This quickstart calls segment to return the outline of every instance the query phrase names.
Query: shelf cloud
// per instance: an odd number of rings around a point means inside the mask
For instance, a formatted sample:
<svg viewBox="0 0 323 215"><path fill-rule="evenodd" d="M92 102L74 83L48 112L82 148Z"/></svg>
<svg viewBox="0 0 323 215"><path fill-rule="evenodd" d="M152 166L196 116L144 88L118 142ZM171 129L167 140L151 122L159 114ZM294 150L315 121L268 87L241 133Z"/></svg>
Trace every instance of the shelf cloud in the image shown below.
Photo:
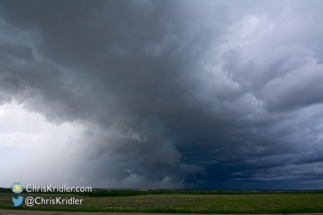
<svg viewBox="0 0 323 215"><path fill-rule="evenodd" d="M79 184L96 187L131 188L301 189L321 189L323 170L323 28L319 21L323 18L321 1L282 1L278 2L262 1L151 1L147 0L125 1L0 1L0 156L14 154L12 148L22 152L27 149L33 156L21 155L35 176L14 175L11 169L22 164L11 160L2 171L5 179L1 186L7 186L20 178L31 183L58 183ZM6 114L12 114L8 105L19 106L25 128L19 127L18 121L14 124ZM31 167L41 160L44 166ZM46 171L56 175L42 175ZM31 147L19 147L28 143Z"/></svg>

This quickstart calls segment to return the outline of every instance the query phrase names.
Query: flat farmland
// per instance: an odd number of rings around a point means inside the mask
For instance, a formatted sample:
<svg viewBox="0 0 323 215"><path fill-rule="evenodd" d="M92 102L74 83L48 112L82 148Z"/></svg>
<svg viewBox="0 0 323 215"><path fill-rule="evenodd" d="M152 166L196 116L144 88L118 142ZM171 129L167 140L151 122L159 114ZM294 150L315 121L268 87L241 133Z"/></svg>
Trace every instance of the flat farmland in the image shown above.
<svg viewBox="0 0 323 215"><path fill-rule="evenodd" d="M62 193L49 194L39 193L22 193L23 196L41 197L44 199L54 199L57 197L66 198L74 197L77 199L83 199L82 205L68 205L62 204L36 205L32 207L28 207L24 205L17 207L12 207L11 197L16 196L11 193L0 193L0 209L46 210L57 211L113 212L149 212L172 213L236 213L296 213L323 212L323 193L308 193L304 192L282 193L267 193L263 192L259 193L249 193L251 192L242 193L218 194L214 193L202 194L198 193L194 194L190 193L168 192L155 194L150 192L142 194L122 195L96 194L85 194L79 195Z"/></svg>

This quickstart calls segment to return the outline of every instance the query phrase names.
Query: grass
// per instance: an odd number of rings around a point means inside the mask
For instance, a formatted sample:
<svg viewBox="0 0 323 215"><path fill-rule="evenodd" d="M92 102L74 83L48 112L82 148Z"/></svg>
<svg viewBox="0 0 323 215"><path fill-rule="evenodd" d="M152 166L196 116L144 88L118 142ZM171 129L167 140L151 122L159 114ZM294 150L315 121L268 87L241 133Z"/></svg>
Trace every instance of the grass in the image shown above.
<svg viewBox="0 0 323 215"><path fill-rule="evenodd" d="M84 193L80 195L73 194L67 194L29 193L23 193L24 196L40 196L45 198L56 197L74 197L80 199L84 199L82 205L44 205L31 207L23 206L16 208L12 207L11 198L14 194L6 192L0 193L0 208L6 209L43 210L59 211L110 212L143 212L166 213L246 213L294 213L317 212L323 212L323 191L315 191L269 192L262 191L260 192L226 191L222 192L216 191L193 191L134 191L117 191L94 191L91 195Z"/></svg>

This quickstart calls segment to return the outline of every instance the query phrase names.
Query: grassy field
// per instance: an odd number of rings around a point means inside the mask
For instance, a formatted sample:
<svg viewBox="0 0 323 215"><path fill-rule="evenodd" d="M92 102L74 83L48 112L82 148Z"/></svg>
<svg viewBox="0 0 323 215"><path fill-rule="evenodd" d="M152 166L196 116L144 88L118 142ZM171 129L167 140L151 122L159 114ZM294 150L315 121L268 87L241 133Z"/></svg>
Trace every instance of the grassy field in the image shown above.
<svg viewBox="0 0 323 215"><path fill-rule="evenodd" d="M60 211L58 210L69 211L94 211L127 212L166 212L189 213L290 213L313 212L323 212L323 191L283 192L266 192L218 191L95 191L92 193L86 193L81 195L71 194L66 194L22 193L25 197L29 196L49 198L57 197L73 197L83 199L83 204L79 206L63 205L44 205L31 207L21 206L15 209L49 210ZM16 195L2 190L0 193L0 208L12 209L11 197Z"/></svg>

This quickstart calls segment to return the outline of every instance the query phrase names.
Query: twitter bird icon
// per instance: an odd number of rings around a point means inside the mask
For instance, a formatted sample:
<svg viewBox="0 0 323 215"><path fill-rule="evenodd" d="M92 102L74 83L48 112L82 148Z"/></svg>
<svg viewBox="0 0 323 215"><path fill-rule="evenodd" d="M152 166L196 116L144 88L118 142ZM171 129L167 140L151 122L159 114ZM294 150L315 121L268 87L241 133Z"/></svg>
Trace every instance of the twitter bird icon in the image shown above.
<svg viewBox="0 0 323 215"><path fill-rule="evenodd" d="M16 207L21 205L23 201L24 197L23 196L19 196L17 199L13 197L12 198L13 206L15 206Z"/></svg>

